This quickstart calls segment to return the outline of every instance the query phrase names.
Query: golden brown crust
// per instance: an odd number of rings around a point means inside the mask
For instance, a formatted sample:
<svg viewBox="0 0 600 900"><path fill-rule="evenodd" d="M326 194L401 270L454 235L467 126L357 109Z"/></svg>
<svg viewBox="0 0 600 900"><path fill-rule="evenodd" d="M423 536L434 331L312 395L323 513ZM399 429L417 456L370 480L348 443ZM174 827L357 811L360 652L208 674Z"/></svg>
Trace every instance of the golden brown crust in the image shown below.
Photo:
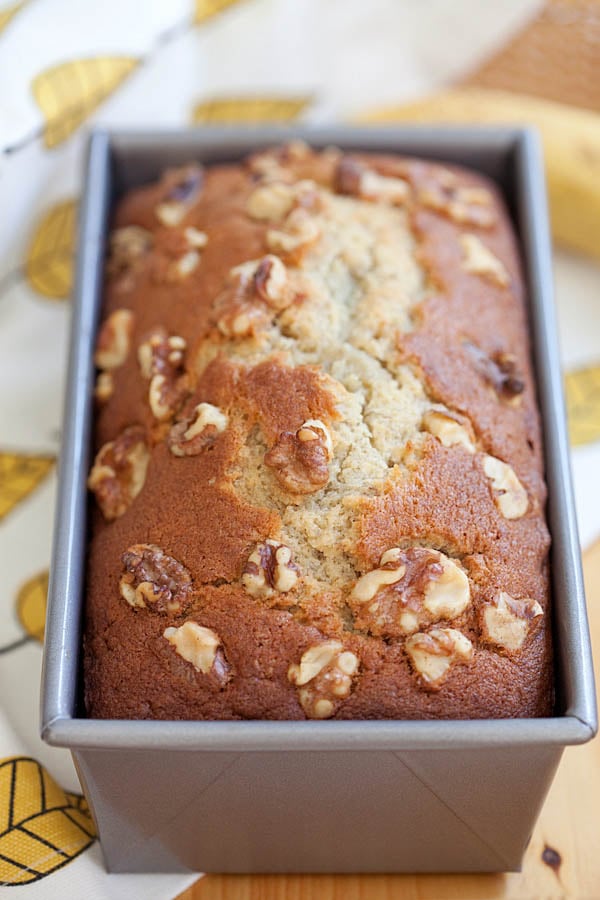
<svg viewBox="0 0 600 900"><path fill-rule="evenodd" d="M501 199L492 182L470 171L410 159L313 151L296 144L255 155L244 165L186 168L125 196L117 207L102 319L126 309L126 339L104 338L102 364L113 387L97 406L94 452L130 429L143 436L150 454L142 489L108 522L92 500L85 642L85 692L88 715L104 718L302 719L459 718L539 716L551 713L552 689L548 571L541 442L517 246ZM416 555L410 548L437 551L417 582L401 566ZM186 622L198 623L183 651L172 635ZM153 335L160 337L160 350L148 349ZM402 611L420 610L413 623ZM382 608L392 624L377 620Z"/></svg>

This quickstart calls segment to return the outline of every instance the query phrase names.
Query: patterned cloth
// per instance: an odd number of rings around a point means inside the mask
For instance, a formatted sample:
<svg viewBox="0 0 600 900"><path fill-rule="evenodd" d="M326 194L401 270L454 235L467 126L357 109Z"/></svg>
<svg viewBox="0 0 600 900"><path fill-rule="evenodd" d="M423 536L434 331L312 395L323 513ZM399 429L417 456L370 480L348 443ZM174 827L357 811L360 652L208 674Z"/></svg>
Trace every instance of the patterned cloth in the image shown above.
<svg viewBox="0 0 600 900"><path fill-rule="evenodd" d="M484 18L479 0L428 0L428 4L407 4L386 0L245 0L103 0L102 4L76 0L25 0L0 9L0 380L0 568L3 576L0 622L0 884L25 885L31 897L171 897L186 887L195 876L106 876L92 822L67 752L43 746L38 736L38 692L69 319L75 224L85 124L90 121L113 126L174 126L217 121L324 121L352 117L375 106L401 101L451 81L482 60L537 9L538 0L516 0L487 5ZM581 519L586 539L600 529L600 499L591 497L588 489L600 457L599 434L588 413L598 398L600 347L590 320L599 321L598 289L600 274L594 266L563 256L557 270L567 366L588 366L584 375L570 375L577 404L574 436L586 444L576 465L582 472Z"/></svg>

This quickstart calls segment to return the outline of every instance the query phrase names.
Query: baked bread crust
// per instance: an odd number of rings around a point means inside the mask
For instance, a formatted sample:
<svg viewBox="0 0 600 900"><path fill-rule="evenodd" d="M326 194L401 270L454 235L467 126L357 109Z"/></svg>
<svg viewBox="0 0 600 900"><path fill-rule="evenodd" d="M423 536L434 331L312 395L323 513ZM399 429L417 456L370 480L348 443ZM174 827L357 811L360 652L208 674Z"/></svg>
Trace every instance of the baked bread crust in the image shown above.
<svg viewBox="0 0 600 900"><path fill-rule="evenodd" d="M405 158L320 152L295 143L256 154L243 164L168 171L158 183L127 193L115 212L97 354L98 382L85 629L85 703L90 717L178 719L400 719L514 717L550 715L553 701L549 604L548 552L541 442L518 252L502 199L492 181L465 169Z"/></svg>

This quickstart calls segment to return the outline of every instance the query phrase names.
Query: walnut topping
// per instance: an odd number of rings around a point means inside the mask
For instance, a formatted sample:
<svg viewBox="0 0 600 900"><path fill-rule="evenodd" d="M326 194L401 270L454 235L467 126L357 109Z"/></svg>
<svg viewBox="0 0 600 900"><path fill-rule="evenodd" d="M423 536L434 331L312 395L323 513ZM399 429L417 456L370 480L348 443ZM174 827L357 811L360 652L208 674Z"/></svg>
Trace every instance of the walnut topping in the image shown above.
<svg viewBox="0 0 600 900"><path fill-rule="evenodd" d="M201 257L200 253L195 249L191 249L186 252L181 257L170 264L167 271L167 280L172 281L184 280L197 268Z"/></svg>
<svg viewBox="0 0 600 900"><path fill-rule="evenodd" d="M348 696L352 687L352 678L359 668L359 661L356 655L349 651L344 651L342 643L335 640L329 640L309 648L302 656L299 664L292 664L288 670L288 679L299 688L299 700L308 718L325 719L333 715L339 702Z"/></svg>
<svg viewBox="0 0 600 900"><path fill-rule="evenodd" d="M220 637L213 631L192 621L188 621L179 627L168 627L162 635L174 647L176 652L187 662L191 663L197 671L205 675L212 675L220 685L224 685L231 677L228 664L225 658Z"/></svg>
<svg viewBox="0 0 600 900"><path fill-rule="evenodd" d="M221 433L227 428L229 419L219 408L209 403L203 402L197 405L191 417L185 419L172 426L168 438L168 445L171 453L180 457L197 455Z"/></svg>
<svg viewBox="0 0 600 900"><path fill-rule="evenodd" d="M399 637L416 631L420 627L443 619L450 620L459 617L470 604L470 590L468 578L456 562L441 552L427 548L412 547L405 550L393 548L382 555L380 562L380 567L360 577L351 592L350 603L355 612L355 624L375 635L387 637Z"/></svg>
<svg viewBox="0 0 600 900"><path fill-rule="evenodd" d="M513 400L523 393L526 385L517 367L517 361L515 356L507 352L498 352L489 357L480 347L465 339L463 345L471 357L476 369L494 389L498 395L508 400Z"/></svg>
<svg viewBox="0 0 600 900"><path fill-rule="evenodd" d="M375 201L386 201L396 205L404 204L409 196L409 184L401 178L381 175L351 157L345 156L340 159L334 174L334 187L337 192Z"/></svg>
<svg viewBox="0 0 600 900"><path fill-rule="evenodd" d="M203 170L201 166L193 164L174 170L168 170L163 179L165 190L162 201L155 208L156 217L165 227L175 227L180 225L199 196L203 183Z"/></svg>
<svg viewBox="0 0 600 900"><path fill-rule="evenodd" d="M530 598L515 599L506 592L500 592L491 604L484 606L482 615L483 623L483 639L487 642L498 646L512 652L520 650L528 635L532 620L543 615L543 609L538 602Z"/></svg>
<svg viewBox="0 0 600 900"><path fill-rule="evenodd" d="M270 598L276 593L287 593L294 588L298 580L299 568L293 561L292 552L286 545L268 538L265 542L258 543L249 557L242 574L241 581L245 588L253 597L264 598Z"/></svg>
<svg viewBox="0 0 600 900"><path fill-rule="evenodd" d="M295 432L282 432L273 448L265 454L265 464L271 468L282 487L292 493L303 494L315 492L327 484L329 477L328 463L332 455L332 441L327 427L318 420L308 420Z"/></svg>
<svg viewBox="0 0 600 900"><path fill-rule="evenodd" d="M510 282L508 271L504 265L475 234L462 234L459 239L463 253L463 269L467 272L487 278L502 287L506 287Z"/></svg>
<svg viewBox="0 0 600 900"><path fill-rule="evenodd" d="M145 256L152 246L153 238L152 234L141 226L131 225L113 230L109 237L109 250L106 271L109 277L115 278L127 273L136 262Z"/></svg>
<svg viewBox="0 0 600 900"><path fill-rule="evenodd" d="M266 238L268 247L275 252L290 256L295 261L299 261L304 253L320 236L320 229L314 218L306 209L299 207L292 210L284 222L281 229L270 229L267 233Z"/></svg>
<svg viewBox="0 0 600 900"><path fill-rule="evenodd" d="M455 179L438 178L419 191L419 200L423 205L443 214L458 223L479 227L488 228L494 225L497 219L492 195L487 189L476 187L460 186Z"/></svg>
<svg viewBox="0 0 600 900"><path fill-rule="evenodd" d="M138 359L142 376L150 379L149 392L149 402L152 413L157 420L162 421L169 419L175 412L185 393L186 381L183 368L186 343L182 337L174 335L168 336L164 329L156 328L138 347Z"/></svg>
<svg viewBox="0 0 600 900"><path fill-rule="evenodd" d="M295 293L289 279L287 269L283 262L276 256L270 254L258 260L251 260L235 267L230 272L228 285L214 303L219 316L217 323L219 329L225 336L238 338L252 335L273 318L273 312L278 313L288 307L294 301Z"/></svg>
<svg viewBox="0 0 600 900"><path fill-rule="evenodd" d="M279 147L253 154L247 161L247 165L251 173L263 181L277 181L288 182L294 179L294 172L285 166L291 163L300 162L308 158L312 152L308 145L303 141L296 139L284 144Z"/></svg>
<svg viewBox="0 0 600 900"><path fill-rule="evenodd" d="M124 430L116 439L105 444L97 454L87 482L89 489L93 492L106 520L113 520L123 515L140 492L144 484L150 456L143 428L132 426Z"/></svg>
<svg viewBox="0 0 600 900"><path fill-rule="evenodd" d="M250 217L257 220L279 220L284 218L291 210L295 204L295 196L292 186L278 182L268 182L257 187L247 200L246 211Z"/></svg>
<svg viewBox="0 0 600 900"><path fill-rule="evenodd" d="M97 377L94 391L94 395L99 404L103 404L107 402L114 393L114 380L111 372L101 371Z"/></svg>
<svg viewBox="0 0 600 900"><path fill-rule="evenodd" d="M182 368L187 345L185 339L177 335L168 336L163 328L158 328L149 334L145 341L138 347L138 360L143 377L150 378L156 374L173 374L174 371Z"/></svg>
<svg viewBox="0 0 600 900"><path fill-rule="evenodd" d="M406 640L405 647L415 670L424 682L424 686L430 689L439 689L447 676L452 665L469 663L473 657L473 648L471 642L462 632L452 628L435 628L426 633L419 633L412 635Z"/></svg>
<svg viewBox="0 0 600 900"><path fill-rule="evenodd" d="M150 409L154 417L159 421L164 422L171 418L175 413L182 400L184 393L184 388L180 383L164 374L157 374L152 377L149 385L148 398Z"/></svg>
<svg viewBox="0 0 600 900"><path fill-rule="evenodd" d="M204 249L208 242L208 235L204 232L194 227L190 226L184 229L184 237L188 246L192 249Z"/></svg>
<svg viewBox="0 0 600 900"><path fill-rule="evenodd" d="M183 613L190 605L194 597L191 574L182 564L153 544L135 544L122 555L124 570L119 583L120 594L131 607L148 608L160 613L176 615Z"/></svg>
<svg viewBox="0 0 600 900"><path fill-rule="evenodd" d="M485 474L491 480L495 503L505 519L516 519L522 517L527 512L529 505L528 495L511 466L491 455L485 455L483 459L483 466Z"/></svg>
<svg viewBox="0 0 600 900"><path fill-rule="evenodd" d="M259 261L253 277L255 292L269 306L279 311L288 307L292 302L294 295L290 287L286 266L279 258L273 255L268 255Z"/></svg>
<svg viewBox="0 0 600 900"><path fill-rule="evenodd" d="M466 428L457 421L451 414L434 409L427 411L423 417L422 425L424 429L435 437L446 447L461 446L470 453L475 453L475 446Z"/></svg>
<svg viewBox="0 0 600 900"><path fill-rule="evenodd" d="M302 180L292 184L281 181L268 181L258 186L249 197L247 202L246 211L251 218L262 221L279 221L283 219L297 206L311 208L318 204L318 190L315 182L308 180Z"/></svg>
<svg viewBox="0 0 600 900"><path fill-rule="evenodd" d="M134 315L132 311L127 309L117 309L106 318L99 330L94 358L95 365L101 370L110 370L121 366L125 361L129 352L131 335L134 322Z"/></svg>

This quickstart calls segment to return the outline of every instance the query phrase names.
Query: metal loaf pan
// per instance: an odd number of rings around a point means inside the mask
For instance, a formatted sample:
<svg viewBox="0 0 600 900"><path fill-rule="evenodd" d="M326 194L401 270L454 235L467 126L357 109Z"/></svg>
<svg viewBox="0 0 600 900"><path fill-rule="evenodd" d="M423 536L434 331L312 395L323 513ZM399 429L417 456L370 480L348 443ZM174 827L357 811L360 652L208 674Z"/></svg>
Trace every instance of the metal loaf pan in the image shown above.
<svg viewBox="0 0 600 900"><path fill-rule="evenodd" d="M596 729L594 685L571 482L552 293L552 281L542 157L536 136L526 129L334 128L207 129L171 132L94 132L90 141L80 221L78 269L45 649L42 706L42 735L51 744L70 748L98 828L108 868L112 871L317 872L450 872L519 870L524 849L565 746L589 741ZM86 550L86 487L92 407L94 336L99 313L107 220L112 200L126 188L154 179L165 167L196 159L208 162L237 159L253 149L299 136L318 147L335 144L344 148L398 152L466 164L493 177L504 192L520 239L528 286L538 393L543 416L551 533L557 698L556 717L538 720L295 722L100 721L86 719L81 702L80 650Z"/></svg>

